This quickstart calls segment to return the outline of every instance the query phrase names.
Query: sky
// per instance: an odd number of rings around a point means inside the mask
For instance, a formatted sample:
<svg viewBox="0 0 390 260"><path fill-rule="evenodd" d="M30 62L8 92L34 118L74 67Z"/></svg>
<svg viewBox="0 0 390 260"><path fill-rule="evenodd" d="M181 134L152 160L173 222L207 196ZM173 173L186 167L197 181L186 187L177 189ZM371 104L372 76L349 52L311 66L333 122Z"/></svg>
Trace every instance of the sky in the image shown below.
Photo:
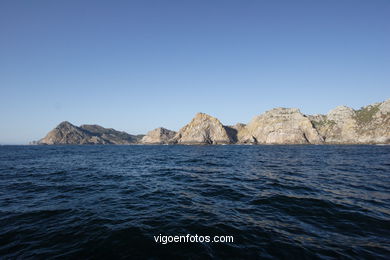
<svg viewBox="0 0 390 260"><path fill-rule="evenodd" d="M59 123L66 120L76 125L97 124L134 134L141 134L160 126L176 130L187 124L198 111L217 117L224 124L247 123L255 116L275 107L298 107L305 114L325 113L340 104L356 108L390 98L390 0L329 0L319 1L239 0L121 1L52 1L29 1L2 0L0 4L0 144L24 144L41 138Z"/></svg>

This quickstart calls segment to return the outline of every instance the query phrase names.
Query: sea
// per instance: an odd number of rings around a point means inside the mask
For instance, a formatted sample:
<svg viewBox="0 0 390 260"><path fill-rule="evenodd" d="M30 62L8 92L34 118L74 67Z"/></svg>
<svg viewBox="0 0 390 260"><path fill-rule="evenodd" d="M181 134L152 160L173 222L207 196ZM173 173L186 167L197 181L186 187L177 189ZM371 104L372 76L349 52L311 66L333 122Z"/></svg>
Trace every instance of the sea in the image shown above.
<svg viewBox="0 0 390 260"><path fill-rule="evenodd" d="M369 259L390 259L390 146L362 145L290 145L256 146L234 145L199 146L160 145L100 146L0 146L0 259Z"/></svg>

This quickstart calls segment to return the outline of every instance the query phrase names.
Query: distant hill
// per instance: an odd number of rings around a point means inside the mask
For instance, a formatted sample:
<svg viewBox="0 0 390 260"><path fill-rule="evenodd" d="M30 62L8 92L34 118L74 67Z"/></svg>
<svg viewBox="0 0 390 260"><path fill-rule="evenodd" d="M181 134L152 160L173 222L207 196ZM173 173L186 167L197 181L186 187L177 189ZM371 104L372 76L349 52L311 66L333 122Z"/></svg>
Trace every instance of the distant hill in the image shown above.
<svg viewBox="0 0 390 260"><path fill-rule="evenodd" d="M143 135L131 135L125 132L121 132L110 128L105 128L98 125L83 125L78 127L66 121L64 121L52 130L43 138L36 142L36 144L56 145L57 144L124 144L135 144L139 142Z"/></svg>

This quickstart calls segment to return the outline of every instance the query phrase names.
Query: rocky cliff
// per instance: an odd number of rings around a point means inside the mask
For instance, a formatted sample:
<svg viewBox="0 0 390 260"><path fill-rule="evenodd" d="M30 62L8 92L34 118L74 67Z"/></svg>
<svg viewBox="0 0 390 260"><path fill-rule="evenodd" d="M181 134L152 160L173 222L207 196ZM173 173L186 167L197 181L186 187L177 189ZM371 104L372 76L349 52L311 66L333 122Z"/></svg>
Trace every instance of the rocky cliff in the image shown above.
<svg viewBox="0 0 390 260"><path fill-rule="evenodd" d="M143 136L136 136L128 134L124 132L117 131L113 129L109 129L96 125L83 125L78 127L66 121L64 121L55 128L49 132L46 136L37 142L37 144L46 144L50 145L59 144L133 144L138 142Z"/></svg>
<svg viewBox="0 0 390 260"><path fill-rule="evenodd" d="M223 124L216 118L206 114L202 113L198 113L192 120L191 122L182 128L180 130L170 141L171 143L182 144L228 144L233 142L232 138L229 135L227 130Z"/></svg>
<svg viewBox="0 0 390 260"><path fill-rule="evenodd" d="M326 115L321 115L309 116L313 124L326 143L331 144L373 144L390 143L390 98L388 100L363 107L361 109L357 110L344 106L339 106L332 110Z"/></svg>
<svg viewBox="0 0 390 260"><path fill-rule="evenodd" d="M309 119L300 112L299 109L293 108L276 108L255 117L252 121L238 132L238 143L245 143L270 144L319 144L323 143L323 140L314 127Z"/></svg>
<svg viewBox="0 0 390 260"><path fill-rule="evenodd" d="M142 138L141 143L148 144L166 144L176 135L176 131L172 131L162 127L160 127L150 131Z"/></svg>

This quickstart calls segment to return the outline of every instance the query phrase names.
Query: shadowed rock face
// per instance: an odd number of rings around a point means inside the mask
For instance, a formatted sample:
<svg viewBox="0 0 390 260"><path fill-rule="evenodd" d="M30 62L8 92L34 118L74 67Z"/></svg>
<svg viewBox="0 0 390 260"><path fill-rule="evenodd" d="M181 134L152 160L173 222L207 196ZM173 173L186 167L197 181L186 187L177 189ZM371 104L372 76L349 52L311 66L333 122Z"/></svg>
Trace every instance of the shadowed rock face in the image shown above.
<svg viewBox="0 0 390 260"><path fill-rule="evenodd" d="M180 130L171 141L171 143L184 144L228 144L233 142L227 131L220 121L214 117L203 113L198 113L192 120L192 121L181 129Z"/></svg>
<svg viewBox="0 0 390 260"><path fill-rule="evenodd" d="M61 123L55 128L46 135L45 137L38 141L38 144L46 144L50 145L57 144L132 144L137 142L141 137L130 135L124 132L117 131L113 129L107 129L97 125L82 125L80 128L66 121Z"/></svg>
<svg viewBox="0 0 390 260"><path fill-rule="evenodd" d="M142 139L143 135L131 135L125 132L116 130L111 128L105 128L101 126L97 125L81 125L80 128L81 128L88 131L94 135L98 136L105 140L111 144L132 144L137 143Z"/></svg>
<svg viewBox="0 0 390 260"><path fill-rule="evenodd" d="M323 140L308 118L303 115L297 108L276 108L254 118L250 123L240 130L238 141L242 143L275 144L319 144L323 142Z"/></svg>
<svg viewBox="0 0 390 260"><path fill-rule="evenodd" d="M235 138L233 138L237 143L242 144L256 144L257 142L257 140L251 135L246 127L246 125L241 123L237 123L236 125L232 126L230 126L230 128L235 130Z"/></svg>
<svg viewBox="0 0 390 260"><path fill-rule="evenodd" d="M165 128L160 127L148 132L143 138L142 137L141 143L148 144L164 144L168 143L170 139L171 139L175 136L176 132L174 131L169 130Z"/></svg>
<svg viewBox="0 0 390 260"><path fill-rule="evenodd" d="M313 123L313 124L320 134L324 139L326 143L333 144L359 144L382 143L390 143L390 99L386 100L387 101L366 106L358 110L343 106L339 106L332 110L326 115L309 116Z"/></svg>

